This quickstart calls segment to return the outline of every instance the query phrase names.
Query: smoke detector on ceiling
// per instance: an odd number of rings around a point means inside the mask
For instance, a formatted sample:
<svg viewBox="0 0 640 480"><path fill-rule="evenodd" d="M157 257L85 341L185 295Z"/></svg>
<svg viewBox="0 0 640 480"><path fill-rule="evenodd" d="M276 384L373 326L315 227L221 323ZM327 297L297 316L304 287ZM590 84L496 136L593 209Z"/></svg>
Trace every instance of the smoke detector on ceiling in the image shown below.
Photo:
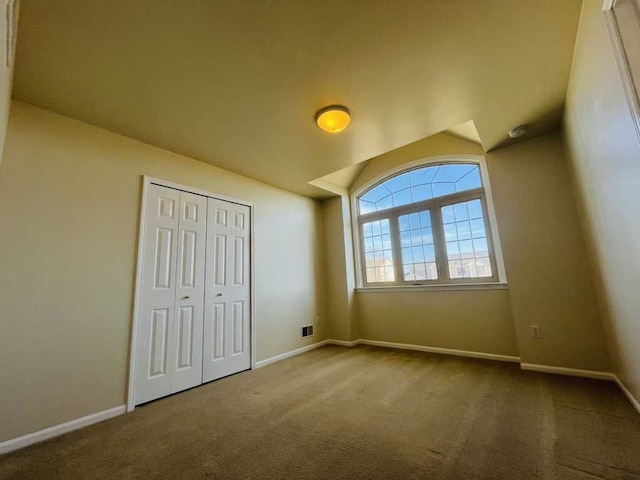
<svg viewBox="0 0 640 480"><path fill-rule="evenodd" d="M517 138L521 137L527 133L527 126L525 125L521 125L511 130L508 134L510 138Z"/></svg>

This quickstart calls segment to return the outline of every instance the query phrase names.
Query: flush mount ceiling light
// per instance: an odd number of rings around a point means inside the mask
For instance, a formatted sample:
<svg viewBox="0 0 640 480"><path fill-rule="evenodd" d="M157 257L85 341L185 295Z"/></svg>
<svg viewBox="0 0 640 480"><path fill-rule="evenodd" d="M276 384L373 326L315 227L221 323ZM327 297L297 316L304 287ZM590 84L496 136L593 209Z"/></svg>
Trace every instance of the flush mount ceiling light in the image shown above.
<svg viewBox="0 0 640 480"><path fill-rule="evenodd" d="M508 134L510 138L518 138L526 134L527 132L527 126L525 125L521 125L511 130Z"/></svg>
<svg viewBox="0 0 640 480"><path fill-rule="evenodd" d="M330 133L337 133L345 129L349 124L351 120L351 115L349 110L347 107L340 105L333 105L322 108L315 115L315 119L319 127L323 130Z"/></svg>

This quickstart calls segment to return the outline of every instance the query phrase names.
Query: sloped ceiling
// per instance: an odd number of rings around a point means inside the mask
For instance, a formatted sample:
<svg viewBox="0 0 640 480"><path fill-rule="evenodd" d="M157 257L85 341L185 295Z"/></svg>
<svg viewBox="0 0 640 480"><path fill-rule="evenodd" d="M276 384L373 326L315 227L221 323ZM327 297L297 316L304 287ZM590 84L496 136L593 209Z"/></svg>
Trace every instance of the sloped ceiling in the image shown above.
<svg viewBox="0 0 640 480"><path fill-rule="evenodd" d="M537 133L557 128L567 84L581 0L465 0L291 1L183 0L174 3L151 0L22 0L14 86L15 98L107 129L307 196L321 195L308 182L472 119L487 151L505 142L508 129L529 122ZM327 135L314 126L313 112L332 103L346 104L353 112L353 124L340 135Z"/></svg>

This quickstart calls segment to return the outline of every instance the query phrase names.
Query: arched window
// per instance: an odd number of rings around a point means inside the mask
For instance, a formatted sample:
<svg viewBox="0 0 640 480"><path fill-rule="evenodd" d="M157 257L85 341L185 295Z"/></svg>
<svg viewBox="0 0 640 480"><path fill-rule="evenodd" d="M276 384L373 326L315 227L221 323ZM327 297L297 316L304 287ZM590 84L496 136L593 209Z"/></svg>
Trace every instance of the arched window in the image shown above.
<svg viewBox="0 0 640 480"><path fill-rule="evenodd" d="M390 286L497 282L499 278L492 233L480 161L461 160L425 164L387 176L355 197L360 255L360 266L363 286Z"/></svg>

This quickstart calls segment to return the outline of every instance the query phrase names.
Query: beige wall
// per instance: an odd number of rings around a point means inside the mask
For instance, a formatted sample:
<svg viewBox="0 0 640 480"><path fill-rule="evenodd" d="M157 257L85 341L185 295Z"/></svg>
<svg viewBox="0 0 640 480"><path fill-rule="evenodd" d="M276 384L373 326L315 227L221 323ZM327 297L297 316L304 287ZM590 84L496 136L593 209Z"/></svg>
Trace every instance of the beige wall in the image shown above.
<svg viewBox="0 0 640 480"><path fill-rule="evenodd" d="M592 370L608 370L609 366L594 290L567 165L559 135L551 134L525 141L486 154L508 282L508 290L388 292L359 292L357 296L359 329L362 338L519 356L523 362ZM478 145L444 134L440 134L371 160L353 186L352 192L381 174L402 164L430 156L454 154L483 154ZM532 339L529 327L533 324L542 326L542 339Z"/></svg>
<svg viewBox="0 0 640 480"><path fill-rule="evenodd" d="M327 336L332 339L347 341L357 339L357 315L354 296L355 281L353 267L353 260L351 244L351 231L348 196L339 196L322 201L322 209L324 228L324 243L325 247L327 308Z"/></svg>
<svg viewBox="0 0 640 480"><path fill-rule="evenodd" d="M376 340L517 356L518 350L510 309L509 292L505 290L476 290L472 291L446 291L378 292L360 292L356 294L358 334L362 338ZM351 188L352 193L380 175L398 166L420 159L433 156L459 154L484 154L481 145L442 133L424 139L370 160Z"/></svg>
<svg viewBox="0 0 640 480"><path fill-rule="evenodd" d="M301 340L299 326L324 316L321 213L319 203L243 177L25 104L13 102L3 162L0 168L0 248L2 317L0 327L0 441L18 436L125 403L142 175L145 174L255 203L255 227L257 358L264 359L323 339L325 330L321 319L315 338Z"/></svg>
<svg viewBox="0 0 640 480"><path fill-rule="evenodd" d="M506 268L513 315L522 362L582 369L608 371L609 364L583 237L562 144L558 134L549 134L487 153L487 161ZM531 338L530 329L531 324L541 325L542 339Z"/></svg>
<svg viewBox="0 0 640 480"><path fill-rule="evenodd" d="M519 356L507 290L475 290L473 291L433 291L377 293L361 292L357 294L361 337L367 339L504 355Z"/></svg>
<svg viewBox="0 0 640 480"><path fill-rule="evenodd" d="M602 2L598 0L586 0L583 5L565 111L565 141L572 165L597 283L600 303L608 334L609 346L614 370L636 398L640 398L640 217L640 148L601 11Z"/></svg>

